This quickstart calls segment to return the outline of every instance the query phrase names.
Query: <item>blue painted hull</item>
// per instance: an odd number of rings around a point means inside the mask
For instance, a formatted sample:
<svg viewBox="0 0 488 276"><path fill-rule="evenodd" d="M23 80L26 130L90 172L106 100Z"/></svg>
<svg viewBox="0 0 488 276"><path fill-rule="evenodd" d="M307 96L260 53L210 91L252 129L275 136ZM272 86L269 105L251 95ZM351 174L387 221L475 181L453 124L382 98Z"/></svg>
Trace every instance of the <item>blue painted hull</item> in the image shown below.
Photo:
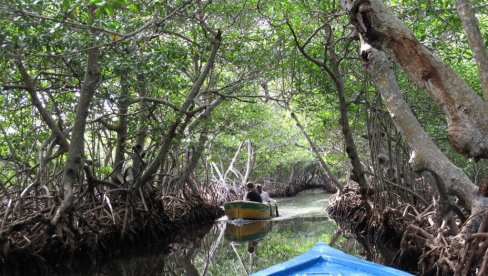
<svg viewBox="0 0 488 276"><path fill-rule="evenodd" d="M338 275L342 275L346 276L353 275L357 276L361 275L379 275L383 276L390 275L396 275L400 276L413 275L406 272L364 260L348 254L333 248L324 243L317 243L311 250L290 260L271 267L253 274L254 276L275 275Z"/></svg>

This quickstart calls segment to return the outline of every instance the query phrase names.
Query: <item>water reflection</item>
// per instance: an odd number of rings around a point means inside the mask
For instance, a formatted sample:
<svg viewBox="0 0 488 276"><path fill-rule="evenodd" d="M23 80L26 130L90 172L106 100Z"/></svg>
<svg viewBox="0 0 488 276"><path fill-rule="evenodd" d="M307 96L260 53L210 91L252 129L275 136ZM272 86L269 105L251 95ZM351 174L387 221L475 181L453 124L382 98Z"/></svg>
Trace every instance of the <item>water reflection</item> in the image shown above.
<svg viewBox="0 0 488 276"><path fill-rule="evenodd" d="M249 253L250 243L239 243L234 240L228 239L223 240L218 252L212 258L211 266L202 275L244 275L255 272L290 259L307 251L318 242L335 242L335 247L348 253L359 256L363 254L362 248L355 240L346 238L338 233L337 225L328 218L326 211L329 195L323 192L300 193L295 197L278 200L280 216L269 221L269 231L264 231L264 235L258 231L262 237L257 239L257 245L251 244L254 248L254 253ZM221 222L227 229L231 230L235 227L228 223ZM248 234L244 235L240 236L253 236ZM242 259L244 265L240 264Z"/></svg>
<svg viewBox="0 0 488 276"><path fill-rule="evenodd" d="M242 221L238 220L236 221L229 221L226 223L225 234L225 238L229 243L233 250L240 264L247 274L250 274L253 270L255 262L257 258L257 249L258 245L271 230L272 228L272 222L268 220L254 221ZM241 257L235 245L240 245L242 244L247 244L247 251L249 262L247 266L244 260L245 258Z"/></svg>
<svg viewBox="0 0 488 276"><path fill-rule="evenodd" d="M286 199L278 201L281 217L270 220L243 223L227 222L224 218L211 225L200 227L195 231L188 229L181 229L181 238L169 245L157 245L153 247L135 251L114 260L101 262L80 273L57 273L54 269L48 275L95 275L99 276L119 275L123 276L142 275L246 275L290 259L305 252L318 242L330 242L336 238L335 247L349 253L356 255L362 255L362 250L354 241L336 235L337 225L327 217L325 209L327 205L327 193L300 195L290 199ZM29 275L16 273L11 275Z"/></svg>
<svg viewBox="0 0 488 276"><path fill-rule="evenodd" d="M216 229L214 224L193 229L182 229L182 235L180 240L163 247L156 246L145 250L130 253L125 256L106 262L101 265L94 271L90 272L86 271L80 274L71 274L74 275L82 275L113 276L118 275L123 276L146 275L187 275L192 276L201 275L200 268L195 265L193 260L204 251L208 253L212 251L209 245L210 240L214 240ZM211 239L207 238L207 234L211 236Z"/></svg>
<svg viewBox="0 0 488 276"><path fill-rule="evenodd" d="M244 221L243 223L229 222L226 223L225 233L225 237L227 241L233 242L240 243L262 239L267 234L271 231L272 227L272 222L268 220L263 221Z"/></svg>
<svg viewBox="0 0 488 276"><path fill-rule="evenodd" d="M206 234L198 237L188 237L189 241L183 241L171 244L168 254L138 257L119 262L114 266L107 266L102 275L224 275L228 276L237 275L247 275L292 258L305 252L318 242L329 242L336 240L335 247L349 253L356 255L362 255L362 248L353 240L336 235L337 227L335 223L327 217L326 212L328 194L322 193L309 193L278 201L281 217L270 220L250 222L229 222L224 218L213 225ZM132 265L133 269L121 269Z"/></svg>
<svg viewBox="0 0 488 276"><path fill-rule="evenodd" d="M323 217L293 218L287 220L263 221L239 225L223 221L215 223L205 236L188 241L183 241L172 244L165 253L133 256L129 258L119 259L106 264L99 268L98 272L92 275L225 275L247 275L292 258L308 250L316 243L321 241L330 242L336 232L336 227L334 223ZM339 238L336 247L358 255L357 245L343 238Z"/></svg>

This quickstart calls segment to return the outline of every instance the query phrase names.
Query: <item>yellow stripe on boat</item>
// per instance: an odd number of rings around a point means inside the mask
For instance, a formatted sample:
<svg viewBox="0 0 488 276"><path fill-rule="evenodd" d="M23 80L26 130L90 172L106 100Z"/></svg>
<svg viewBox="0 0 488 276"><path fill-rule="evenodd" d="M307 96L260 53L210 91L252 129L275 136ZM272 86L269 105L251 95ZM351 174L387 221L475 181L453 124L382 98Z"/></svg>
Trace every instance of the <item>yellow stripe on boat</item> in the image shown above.
<svg viewBox="0 0 488 276"><path fill-rule="evenodd" d="M277 215L277 208L276 204L262 203L247 201L238 200L227 203L224 205L225 213L229 219L239 219L237 218L246 219L266 219L278 216Z"/></svg>

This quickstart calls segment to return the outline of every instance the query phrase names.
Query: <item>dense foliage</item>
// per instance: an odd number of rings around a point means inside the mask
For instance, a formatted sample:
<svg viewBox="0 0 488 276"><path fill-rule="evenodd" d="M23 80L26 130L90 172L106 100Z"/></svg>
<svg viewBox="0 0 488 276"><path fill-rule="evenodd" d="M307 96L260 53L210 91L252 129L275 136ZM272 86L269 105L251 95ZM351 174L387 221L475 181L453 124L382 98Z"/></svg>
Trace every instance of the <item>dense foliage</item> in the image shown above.
<svg viewBox="0 0 488 276"><path fill-rule="evenodd" d="M427 196L422 208L432 201L427 194L433 186L417 180L427 170L414 172L409 165L413 145L391 118L379 92L379 85L364 71L365 55L359 55L359 29L352 25L351 12L344 8L346 1L226 1L175 0L162 1L90 0L36 1L14 0L0 6L0 106L0 177L2 226L0 237L14 230L4 225L37 212L44 218L50 232L64 224L73 225L72 212L81 206L111 206L106 219L116 221L111 203L120 207L125 231L129 209L149 210L153 199L163 200L189 191L212 203L220 203L242 192L242 185L248 181L281 182L286 188L285 174L292 178L295 164L317 162L341 191L350 177L359 184L364 201L371 193L395 196L405 189L404 203L416 205L420 196ZM477 75L480 70L456 7L456 1L393 0L386 1L390 10L407 26L422 45L455 71L477 95L482 96L485 91ZM451 118L444 113L450 109L435 101L432 92L424 93L401 60L393 68L398 86L410 109L437 147L467 177L471 189L488 173L483 149L476 152L450 136ZM488 40L488 4L473 3L485 47ZM385 208L393 202L375 196L373 208ZM467 214L475 204L464 204L461 211ZM466 201L466 196L457 194L461 201Z"/></svg>

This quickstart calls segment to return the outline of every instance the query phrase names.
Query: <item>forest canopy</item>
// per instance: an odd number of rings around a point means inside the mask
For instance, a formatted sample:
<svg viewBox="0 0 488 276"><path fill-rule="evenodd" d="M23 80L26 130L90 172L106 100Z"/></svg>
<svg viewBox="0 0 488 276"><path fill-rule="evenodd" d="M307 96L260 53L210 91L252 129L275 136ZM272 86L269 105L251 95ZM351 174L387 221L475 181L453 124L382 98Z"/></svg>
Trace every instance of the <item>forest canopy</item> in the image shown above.
<svg viewBox="0 0 488 276"><path fill-rule="evenodd" d="M487 99L488 95L488 5L482 1L470 3L466 0L364 1L248 1L146 1L100 0L26 1L15 0L0 5L0 73L0 162L1 216L11 223L35 210L40 212L51 230L72 222L69 214L81 206L120 202L123 209L138 206L147 211L151 199L189 192L217 204L238 196L247 181L259 181L276 190L290 189L296 172L306 172L312 163L328 183L341 192L354 181L367 208L382 209L393 202L377 195L386 193L419 208L426 208L432 201L431 192L448 203L447 221L463 220L485 207L487 203L479 187L487 175L488 139Z"/></svg>

